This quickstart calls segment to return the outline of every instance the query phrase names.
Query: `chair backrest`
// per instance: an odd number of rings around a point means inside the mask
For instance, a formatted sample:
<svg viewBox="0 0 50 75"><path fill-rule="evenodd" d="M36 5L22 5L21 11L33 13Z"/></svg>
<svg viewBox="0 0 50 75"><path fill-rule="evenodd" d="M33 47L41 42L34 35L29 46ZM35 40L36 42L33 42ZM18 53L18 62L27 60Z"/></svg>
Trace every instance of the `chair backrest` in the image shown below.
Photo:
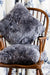
<svg viewBox="0 0 50 75"><path fill-rule="evenodd" d="M48 29L49 21L48 15L46 14L47 13L42 10L37 8L27 8L33 16L39 20L45 28L45 32L42 34L40 35L42 36L46 36L47 34ZM34 44L40 45L39 44L38 38L35 42L34 40ZM45 45L45 41L44 44L42 45Z"/></svg>

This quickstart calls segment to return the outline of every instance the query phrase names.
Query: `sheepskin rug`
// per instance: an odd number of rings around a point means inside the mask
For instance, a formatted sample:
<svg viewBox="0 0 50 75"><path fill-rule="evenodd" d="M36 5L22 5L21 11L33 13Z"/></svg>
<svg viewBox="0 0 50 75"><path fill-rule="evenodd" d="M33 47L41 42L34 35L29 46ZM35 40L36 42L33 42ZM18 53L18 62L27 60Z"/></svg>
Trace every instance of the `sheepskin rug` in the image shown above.
<svg viewBox="0 0 50 75"><path fill-rule="evenodd" d="M21 4L16 4L13 10L7 15L6 16L3 20L0 21L0 32L3 37L11 44L13 45L11 46L6 48L1 51L0 52L0 62L4 63L8 64L6 63L11 64L16 64L29 65L35 63L37 63L39 59L40 55L39 51L39 47L34 45L32 46L30 43L35 40L35 39L39 37L40 34L44 32L44 28L42 24L37 20L33 17L32 16L29 12L28 9ZM44 60L45 55L46 55L44 51L41 56L41 60Z"/></svg>
<svg viewBox="0 0 50 75"><path fill-rule="evenodd" d="M1 22L0 20L0 31L1 35L3 35L6 40L11 44L17 44L22 43L23 44L27 44L31 42L33 41L31 40L35 40L44 30L44 29L43 25L30 14L26 7L25 7L21 4L17 3L19 4L16 4L13 10L7 15L6 16Z"/></svg>

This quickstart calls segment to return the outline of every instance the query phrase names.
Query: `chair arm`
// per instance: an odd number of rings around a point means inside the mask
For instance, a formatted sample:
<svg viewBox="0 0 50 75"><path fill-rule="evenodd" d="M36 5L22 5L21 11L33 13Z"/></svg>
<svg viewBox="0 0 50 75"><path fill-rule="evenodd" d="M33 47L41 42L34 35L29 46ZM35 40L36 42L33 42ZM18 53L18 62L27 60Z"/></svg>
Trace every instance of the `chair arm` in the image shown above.
<svg viewBox="0 0 50 75"><path fill-rule="evenodd" d="M40 40L46 40L48 38L44 36L43 37L41 36L37 38Z"/></svg>
<svg viewBox="0 0 50 75"><path fill-rule="evenodd" d="M44 36L40 36L38 39L40 43L40 49L39 47L40 54L40 56L39 61L41 58L41 54L44 50L46 38L45 36L43 37Z"/></svg>

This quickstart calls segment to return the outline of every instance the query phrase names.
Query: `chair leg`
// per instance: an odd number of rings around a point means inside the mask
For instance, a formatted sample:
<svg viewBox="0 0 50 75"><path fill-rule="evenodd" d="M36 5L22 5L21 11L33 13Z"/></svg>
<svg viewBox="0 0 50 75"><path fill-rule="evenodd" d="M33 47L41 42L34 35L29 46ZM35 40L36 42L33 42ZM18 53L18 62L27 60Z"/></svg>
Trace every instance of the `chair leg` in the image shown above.
<svg viewBox="0 0 50 75"><path fill-rule="evenodd" d="M16 75L20 74L19 73L19 69L16 69Z"/></svg>
<svg viewBox="0 0 50 75"><path fill-rule="evenodd" d="M40 75L39 71L40 70L36 69L36 75Z"/></svg>
<svg viewBox="0 0 50 75"><path fill-rule="evenodd" d="M25 69L25 75L27 75L27 69Z"/></svg>
<svg viewBox="0 0 50 75"><path fill-rule="evenodd" d="M9 68L9 70L8 75L11 75L12 69L13 68Z"/></svg>
<svg viewBox="0 0 50 75"><path fill-rule="evenodd" d="M41 68L40 71L39 69L40 75L43 75Z"/></svg>

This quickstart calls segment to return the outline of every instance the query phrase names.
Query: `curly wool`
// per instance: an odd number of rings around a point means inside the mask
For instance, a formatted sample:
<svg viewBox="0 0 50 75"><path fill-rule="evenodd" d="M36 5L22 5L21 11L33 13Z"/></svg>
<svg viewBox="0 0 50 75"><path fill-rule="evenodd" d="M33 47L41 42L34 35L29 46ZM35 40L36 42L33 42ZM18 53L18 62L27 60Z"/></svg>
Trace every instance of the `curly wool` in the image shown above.
<svg viewBox="0 0 50 75"><path fill-rule="evenodd" d="M40 55L39 51L37 50L38 48L39 47L30 45L26 44L28 45L17 44L15 45L13 45L4 49L2 50L4 51L0 51L0 62L8 64L17 64L26 65L30 65L34 63L38 62Z"/></svg>
<svg viewBox="0 0 50 75"><path fill-rule="evenodd" d="M39 35L40 34L44 31L44 28L42 24L37 20L33 17L32 16L29 12L26 7L25 7L21 4L17 3L19 4L16 4L13 10L7 15L6 16L1 22L0 20L0 29L1 35L3 35L6 40L11 44L17 44L21 43L26 44L30 43L31 41L36 39Z"/></svg>
<svg viewBox="0 0 50 75"><path fill-rule="evenodd" d="M15 44L11 46L4 49L2 50L4 51L0 51L0 62L5 63L7 63L12 64L10 63L14 64L12 63L16 64L14 63L18 64L22 64L23 65L24 64L25 65L29 64L27 65L32 64L38 62L40 56L39 49L37 46L27 45L29 43L33 40L35 40L39 35L40 34L44 31L44 28L40 22L34 18L32 16L29 12L24 6L20 4L16 4L13 10L1 21L0 22L0 29L1 35L3 35L6 40L11 44ZM44 56L43 56L44 54L44 52L42 55L43 57L41 57L41 59L42 61ZM23 44L25 45L22 45Z"/></svg>

